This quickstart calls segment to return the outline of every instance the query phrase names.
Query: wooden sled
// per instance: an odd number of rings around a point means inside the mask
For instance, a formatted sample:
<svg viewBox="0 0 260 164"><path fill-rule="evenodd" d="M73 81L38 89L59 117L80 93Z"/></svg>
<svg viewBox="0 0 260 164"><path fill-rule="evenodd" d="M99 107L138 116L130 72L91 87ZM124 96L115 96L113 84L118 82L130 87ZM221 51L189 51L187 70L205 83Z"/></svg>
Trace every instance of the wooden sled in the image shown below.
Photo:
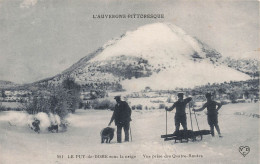
<svg viewBox="0 0 260 164"><path fill-rule="evenodd" d="M184 131L186 130L181 130L172 134L162 135L161 134L161 138L164 138L164 141L175 140L175 144L178 141L182 143L184 142L188 142L189 140L194 141L201 141L203 139L203 135L209 135L210 133L210 131L208 130L202 130L196 131L188 130Z"/></svg>

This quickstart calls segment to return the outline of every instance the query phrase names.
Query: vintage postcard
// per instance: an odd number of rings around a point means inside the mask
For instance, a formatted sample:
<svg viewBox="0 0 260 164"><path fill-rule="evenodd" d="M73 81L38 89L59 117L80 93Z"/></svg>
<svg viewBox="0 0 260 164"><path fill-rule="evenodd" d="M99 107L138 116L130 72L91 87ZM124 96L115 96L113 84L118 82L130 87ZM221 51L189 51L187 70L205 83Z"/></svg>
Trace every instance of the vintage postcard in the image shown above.
<svg viewBox="0 0 260 164"><path fill-rule="evenodd" d="M259 2L255 0L229 0L225 1L215 0L200 0L194 1L175 0L0 0L0 164L85 164L142 163L216 164L256 164L260 163L259 152L259 16Z"/></svg>

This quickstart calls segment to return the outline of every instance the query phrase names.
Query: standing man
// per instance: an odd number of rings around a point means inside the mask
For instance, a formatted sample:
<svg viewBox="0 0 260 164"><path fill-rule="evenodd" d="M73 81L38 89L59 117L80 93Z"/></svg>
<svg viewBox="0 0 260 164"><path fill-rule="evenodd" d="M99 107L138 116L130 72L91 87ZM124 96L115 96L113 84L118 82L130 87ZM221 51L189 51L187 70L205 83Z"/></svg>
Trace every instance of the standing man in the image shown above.
<svg viewBox="0 0 260 164"><path fill-rule="evenodd" d="M172 111L176 106L175 121L175 131L174 133L178 132L180 127L180 123L185 131L186 129L187 131L187 121L185 109L186 108L186 104L190 102L192 99L193 98L189 97L185 99L183 99L183 93L178 93L178 101L174 103L172 107L168 108L167 106L166 109L165 107L166 111Z"/></svg>
<svg viewBox="0 0 260 164"><path fill-rule="evenodd" d="M218 133L219 137L222 137L220 131L220 129L218 123L218 111L221 107L222 106L221 104L217 102L212 100L211 98L211 94L209 93L208 92L205 96L207 100L207 101L201 108L197 109L193 109L193 111L201 111L205 109L206 107L207 109L207 117L208 123L210 127L211 134L214 138L214 127L215 127ZM217 109L216 107L217 105Z"/></svg>
<svg viewBox="0 0 260 164"><path fill-rule="evenodd" d="M117 127L117 142L120 143L121 143L122 128L124 129L125 137L125 142L129 142L129 132L131 117L131 109L127 103L128 102L122 101L120 96L116 96L114 99L116 100L117 104L115 105L115 109L112 116L110 121L108 125L109 127L114 120L115 120L115 124Z"/></svg>

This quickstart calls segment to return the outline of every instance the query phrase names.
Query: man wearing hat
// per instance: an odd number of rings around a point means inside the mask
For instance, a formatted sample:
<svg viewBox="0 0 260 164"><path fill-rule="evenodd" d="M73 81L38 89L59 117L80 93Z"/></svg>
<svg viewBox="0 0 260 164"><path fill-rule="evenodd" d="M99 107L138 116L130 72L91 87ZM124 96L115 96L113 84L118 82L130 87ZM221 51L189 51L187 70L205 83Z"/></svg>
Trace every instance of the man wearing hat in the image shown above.
<svg viewBox="0 0 260 164"><path fill-rule="evenodd" d="M174 103L172 107L168 108L169 107L164 108L168 111L172 111L176 106L175 120L175 124L176 130L175 128L175 133L179 131L180 125L181 124L184 130L187 130L186 111L185 113L186 104L190 102L192 99L193 98L189 97L185 99L183 99L183 93L179 93L177 94L178 98L178 101Z"/></svg>
<svg viewBox="0 0 260 164"><path fill-rule="evenodd" d="M117 127L117 142L120 143L121 143L121 140L122 128L124 129L125 137L125 141L128 142L129 140L129 132L131 117L131 109L126 101L122 101L120 96L115 96L114 100L115 99L117 103L115 106L115 108L113 114L109 123L108 125L109 127L114 120Z"/></svg>
<svg viewBox="0 0 260 164"><path fill-rule="evenodd" d="M221 104L217 102L212 100L211 97L212 95L209 93L208 92L205 96L207 100L207 101L201 108L197 109L193 109L193 111L201 111L205 109L206 107L207 109L207 117L208 123L210 127L211 135L214 136L214 127L215 127L218 133L219 137L222 137L220 131L220 129L218 123L218 111L221 107L222 106ZM216 107L217 105L217 109Z"/></svg>

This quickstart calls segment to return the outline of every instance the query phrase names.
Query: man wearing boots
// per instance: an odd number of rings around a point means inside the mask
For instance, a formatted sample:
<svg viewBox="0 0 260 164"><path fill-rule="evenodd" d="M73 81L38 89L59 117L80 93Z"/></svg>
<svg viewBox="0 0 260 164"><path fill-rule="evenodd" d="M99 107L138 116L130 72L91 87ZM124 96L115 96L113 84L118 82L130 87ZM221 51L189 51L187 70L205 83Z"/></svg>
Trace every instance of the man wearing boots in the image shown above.
<svg viewBox="0 0 260 164"><path fill-rule="evenodd" d="M115 108L113 114L109 123L108 125L109 127L114 120L117 127L117 142L120 143L121 143L122 128L124 129L125 137L125 142L129 142L129 132L131 117L131 109L127 103L128 102L122 101L120 96L117 96L113 99L115 99L117 103L115 106Z"/></svg>
<svg viewBox="0 0 260 164"><path fill-rule="evenodd" d="M184 130L187 130L187 121L186 114L185 110L186 106L192 99L193 98L189 97L185 99L183 99L183 93L178 93L178 101L174 103L172 107L168 108L169 107L164 108L168 111L172 111L176 106L175 121L175 132L173 133L177 133L179 132L180 124L181 124Z"/></svg>
<svg viewBox="0 0 260 164"><path fill-rule="evenodd" d="M214 138L214 127L215 127L218 133L219 137L222 137L220 131L220 129L218 123L218 111L221 107L222 106L221 104L217 102L212 100L211 98L211 94L209 93L208 92L205 96L207 100L207 101L201 108L197 109L193 109L193 111L201 111L205 109L206 107L207 109L207 117L208 123L210 127L211 134ZM217 109L216 107L217 105Z"/></svg>

